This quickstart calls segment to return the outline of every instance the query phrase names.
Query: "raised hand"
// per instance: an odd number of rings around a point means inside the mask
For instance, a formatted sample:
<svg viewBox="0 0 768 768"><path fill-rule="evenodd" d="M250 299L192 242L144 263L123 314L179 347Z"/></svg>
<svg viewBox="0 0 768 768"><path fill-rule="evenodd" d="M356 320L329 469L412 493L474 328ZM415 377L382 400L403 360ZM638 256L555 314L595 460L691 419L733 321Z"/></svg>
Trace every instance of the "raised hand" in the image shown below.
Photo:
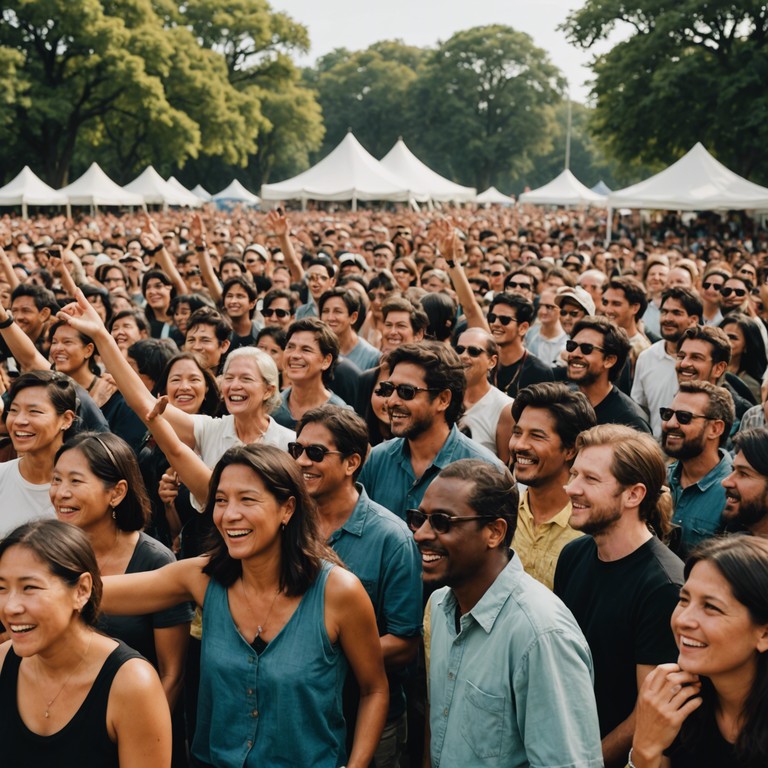
<svg viewBox="0 0 768 768"><path fill-rule="evenodd" d="M202 244L202 242L206 237L206 230L205 225L199 212L194 212L191 221L189 229L191 239L196 243Z"/></svg>
<svg viewBox="0 0 768 768"><path fill-rule="evenodd" d="M288 223L287 218L282 210L270 210L266 215L265 222L268 230L273 232L279 237L285 237L288 231Z"/></svg>
<svg viewBox="0 0 768 768"><path fill-rule="evenodd" d="M94 339L100 334L108 333L106 327L93 306L89 303L81 290L77 289L75 293L75 301L65 305L57 314L58 319L65 322L78 331Z"/></svg>
<svg viewBox="0 0 768 768"><path fill-rule="evenodd" d="M446 260L454 260L457 258L459 249L459 241L455 226L447 220L443 219L435 223L434 232L439 252Z"/></svg>

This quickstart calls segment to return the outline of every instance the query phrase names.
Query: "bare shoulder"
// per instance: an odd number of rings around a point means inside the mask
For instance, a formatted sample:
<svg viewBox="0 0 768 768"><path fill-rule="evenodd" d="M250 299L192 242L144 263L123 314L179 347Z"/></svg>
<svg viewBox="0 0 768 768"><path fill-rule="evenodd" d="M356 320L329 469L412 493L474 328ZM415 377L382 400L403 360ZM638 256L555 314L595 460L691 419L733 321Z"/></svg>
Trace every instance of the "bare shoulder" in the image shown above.
<svg viewBox="0 0 768 768"><path fill-rule="evenodd" d="M358 578L351 572L340 566L332 567L328 576L325 589L325 596L326 602L332 610L338 610L343 611L361 600L369 600L366 592Z"/></svg>
<svg viewBox="0 0 768 768"><path fill-rule="evenodd" d="M123 663L115 675L110 693L110 699L114 696L117 702L135 701L136 697L142 697L156 693L159 685L159 678L155 669L144 658L131 658Z"/></svg>
<svg viewBox="0 0 768 768"><path fill-rule="evenodd" d="M4 663L6 657L13 643L10 640L0 644L0 670L2 670Z"/></svg>

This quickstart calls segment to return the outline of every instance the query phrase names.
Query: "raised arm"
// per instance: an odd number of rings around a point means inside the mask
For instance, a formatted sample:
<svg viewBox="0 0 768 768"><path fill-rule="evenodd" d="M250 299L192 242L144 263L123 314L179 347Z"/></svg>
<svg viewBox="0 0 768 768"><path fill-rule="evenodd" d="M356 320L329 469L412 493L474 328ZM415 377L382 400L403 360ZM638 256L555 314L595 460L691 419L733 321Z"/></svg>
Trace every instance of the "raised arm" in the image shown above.
<svg viewBox="0 0 768 768"><path fill-rule="evenodd" d="M144 220L140 240L143 246L149 250L155 251L155 259L158 267L164 271L170 279L179 294L187 294L187 286L165 246L160 232L146 211L141 214Z"/></svg>
<svg viewBox="0 0 768 768"><path fill-rule="evenodd" d="M8 256L4 249L0 246L0 267L5 278L12 291L20 284L20 280L14 269Z"/></svg>
<svg viewBox="0 0 768 768"><path fill-rule="evenodd" d="M304 277L304 270L301 264L301 260L297 256L291 240L287 217L282 209L278 208L267 213L265 222L268 230L274 232L278 239L293 281L300 282Z"/></svg>
<svg viewBox="0 0 768 768"><path fill-rule="evenodd" d="M76 301L66 305L59 313L58 317L93 340L106 367L129 406L141 418L152 410L155 404L155 400L138 375L129 364L93 307L86 299L81 290L77 289L75 293ZM194 426L192 418L188 414L170 405L167 409L166 417L181 440L191 447L194 447Z"/></svg>
<svg viewBox="0 0 768 768"><path fill-rule="evenodd" d="M190 229L190 236L195 244L199 264L202 278L214 302L219 302L222 296L222 287L211 261L206 240L206 231L204 223L198 211L192 214Z"/></svg>
<svg viewBox="0 0 768 768"><path fill-rule="evenodd" d="M51 366L50 362L39 352L30 338L21 330L17 324L12 322L8 327L0 328L0 333L9 350L19 365L22 372L34 370L49 370ZM9 320L8 312L0 304L0 326Z"/></svg>

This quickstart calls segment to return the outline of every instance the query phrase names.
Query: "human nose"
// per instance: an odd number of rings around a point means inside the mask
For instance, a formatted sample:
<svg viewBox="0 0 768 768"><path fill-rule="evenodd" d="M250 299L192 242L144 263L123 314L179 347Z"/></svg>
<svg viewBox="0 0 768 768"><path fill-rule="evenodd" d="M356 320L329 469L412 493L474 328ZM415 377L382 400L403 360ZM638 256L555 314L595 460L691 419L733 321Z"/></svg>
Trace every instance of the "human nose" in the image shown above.
<svg viewBox="0 0 768 768"><path fill-rule="evenodd" d="M731 489L735 487L734 478L736 472L732 472L724 478L721 482L722 487L727 489Z"/></svg>
<svg viewBox="0 0 768 768"><path fill-rule="evenodd" d="M435 539L435 533L428 516L425 517L421 525L413 532L414 536L414 539L417 543L423 541L429 541Z"/></svg>

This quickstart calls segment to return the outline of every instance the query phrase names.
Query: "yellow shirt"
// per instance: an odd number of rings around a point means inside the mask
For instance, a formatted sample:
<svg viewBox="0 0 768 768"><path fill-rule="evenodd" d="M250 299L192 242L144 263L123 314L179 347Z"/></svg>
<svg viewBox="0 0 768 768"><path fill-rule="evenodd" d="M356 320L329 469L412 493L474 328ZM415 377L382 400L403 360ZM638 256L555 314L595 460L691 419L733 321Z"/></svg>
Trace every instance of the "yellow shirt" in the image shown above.
<svg viewBox="0 0 768 768"><path fill-rule="evenodd" d="M516 531L511 545L519 558L526 572L551 590L553 587L554 575L559 554L565 545L583 534L571 528L569 522L571 511L570 501L559 513L545 523L535 526L533 515L530 510L528 500L528 488L520 498Z"/></svg>

